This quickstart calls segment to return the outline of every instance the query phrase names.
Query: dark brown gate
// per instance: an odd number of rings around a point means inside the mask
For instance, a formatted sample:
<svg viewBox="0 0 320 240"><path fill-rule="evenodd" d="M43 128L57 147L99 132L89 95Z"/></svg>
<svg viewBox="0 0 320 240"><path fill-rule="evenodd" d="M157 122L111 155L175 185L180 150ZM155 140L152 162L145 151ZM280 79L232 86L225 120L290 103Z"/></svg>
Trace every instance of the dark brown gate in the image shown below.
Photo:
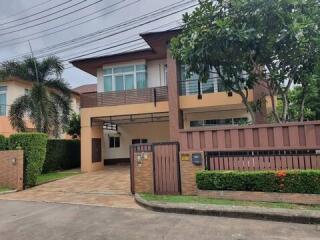
<svg viewBox="0 0 320 240"><path fill-rule="evenodd" d="M154 165L153 163L154 171L154 190L155 194L180 194L181 192L180 176L179 155L179 143L173 142L157 143L153 144L153 157Z"/></svg>

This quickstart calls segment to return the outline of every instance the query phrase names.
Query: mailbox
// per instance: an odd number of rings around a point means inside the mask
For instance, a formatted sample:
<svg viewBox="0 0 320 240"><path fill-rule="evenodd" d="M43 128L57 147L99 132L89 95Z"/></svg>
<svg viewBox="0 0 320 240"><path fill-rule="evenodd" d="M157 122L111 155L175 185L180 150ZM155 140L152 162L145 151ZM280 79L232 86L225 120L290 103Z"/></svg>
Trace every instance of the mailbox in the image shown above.
<svg viewBox="0 0 320 240"><path fill-rule="evenodd" d="M202 154L200 153L193 153L192 156L192 163L195 165L202 165Z"/></svg>

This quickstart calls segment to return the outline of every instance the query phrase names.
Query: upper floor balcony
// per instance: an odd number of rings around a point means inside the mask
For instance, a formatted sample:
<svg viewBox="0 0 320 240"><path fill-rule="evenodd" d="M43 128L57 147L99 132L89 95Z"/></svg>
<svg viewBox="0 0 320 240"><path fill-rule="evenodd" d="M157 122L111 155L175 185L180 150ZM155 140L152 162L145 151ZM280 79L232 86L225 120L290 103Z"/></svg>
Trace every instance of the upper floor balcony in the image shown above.
<svg viewBox="0 0 320 240"><path fill-rule="evenodd" d="M168 101L168 90L167 86L158 87L137 89L126 90L94 93L81 94L81 108L101 107L108 106L113 106L133 104L152 103L156 106L157 102Z"/></svg>

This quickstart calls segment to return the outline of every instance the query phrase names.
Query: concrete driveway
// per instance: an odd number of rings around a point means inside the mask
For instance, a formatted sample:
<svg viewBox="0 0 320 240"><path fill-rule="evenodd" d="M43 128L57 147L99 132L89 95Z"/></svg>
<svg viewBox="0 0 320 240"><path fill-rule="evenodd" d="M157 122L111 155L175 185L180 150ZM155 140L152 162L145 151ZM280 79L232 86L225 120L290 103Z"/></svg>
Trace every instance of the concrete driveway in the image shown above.
<svg viewBox="0 0 320 240"><path fill-rule="evenodd" d="M163 213L158 213L140 209L128 209L62 204L34 202L12 201L0 201L0 240L7 240L17 239L22 240L86 240L100 240L104 239L117 240L145 239L160 240L207 240L258 240L319 240L320 234L320 228L315 225L307 225L237 219L205 216L183 215Z"/></svg>
<svg viewBox="0 0 320 240"><path fill-rule="evenodd" d="M86 173L69 177L64 179L45 184L23 191L4 195L0 195L0 199L11 200L37 201L44 202L62 203L85 204L100 206L130 208L140 208L134 201L133 197L130 192L130 167L127 165L117 165L113 166L107 166L104 171L100 171L91 173Z"/></svg>

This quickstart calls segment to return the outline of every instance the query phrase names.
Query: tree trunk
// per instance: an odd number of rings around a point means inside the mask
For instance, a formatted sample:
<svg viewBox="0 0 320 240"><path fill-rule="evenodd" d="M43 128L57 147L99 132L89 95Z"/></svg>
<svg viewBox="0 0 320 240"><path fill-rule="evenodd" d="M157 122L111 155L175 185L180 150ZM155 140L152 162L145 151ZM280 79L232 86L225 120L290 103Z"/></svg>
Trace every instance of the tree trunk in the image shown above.
<svg viewBox="0 0 320 240"><path fill-rule="evenodd" d="M288 112L288 101L287 96L284 92L282 95L283 106L282 117L282 122L287 122Z"/></svg>
<svg viewBox="0 0 320 240"><path fill-rule="evenodd" d="M277 123L281 123L281 120L279 116L276 108L276 104L275 103L273 89L272 91L269 87L269 94L271 99L272 109L272 113L274 117L277 122Z"/></svg>
<svg viewBox="0 0 320 240"><path fill-rule="evenodd" d="M254 111L252 107L248 101L248 97L242 92L244 91L239 90L241 91L235 91L235 93L239 94L241 96L243 104L245 105L250 115L252 120L252 124L255 124L256 122L256 116Z"/></svg>

